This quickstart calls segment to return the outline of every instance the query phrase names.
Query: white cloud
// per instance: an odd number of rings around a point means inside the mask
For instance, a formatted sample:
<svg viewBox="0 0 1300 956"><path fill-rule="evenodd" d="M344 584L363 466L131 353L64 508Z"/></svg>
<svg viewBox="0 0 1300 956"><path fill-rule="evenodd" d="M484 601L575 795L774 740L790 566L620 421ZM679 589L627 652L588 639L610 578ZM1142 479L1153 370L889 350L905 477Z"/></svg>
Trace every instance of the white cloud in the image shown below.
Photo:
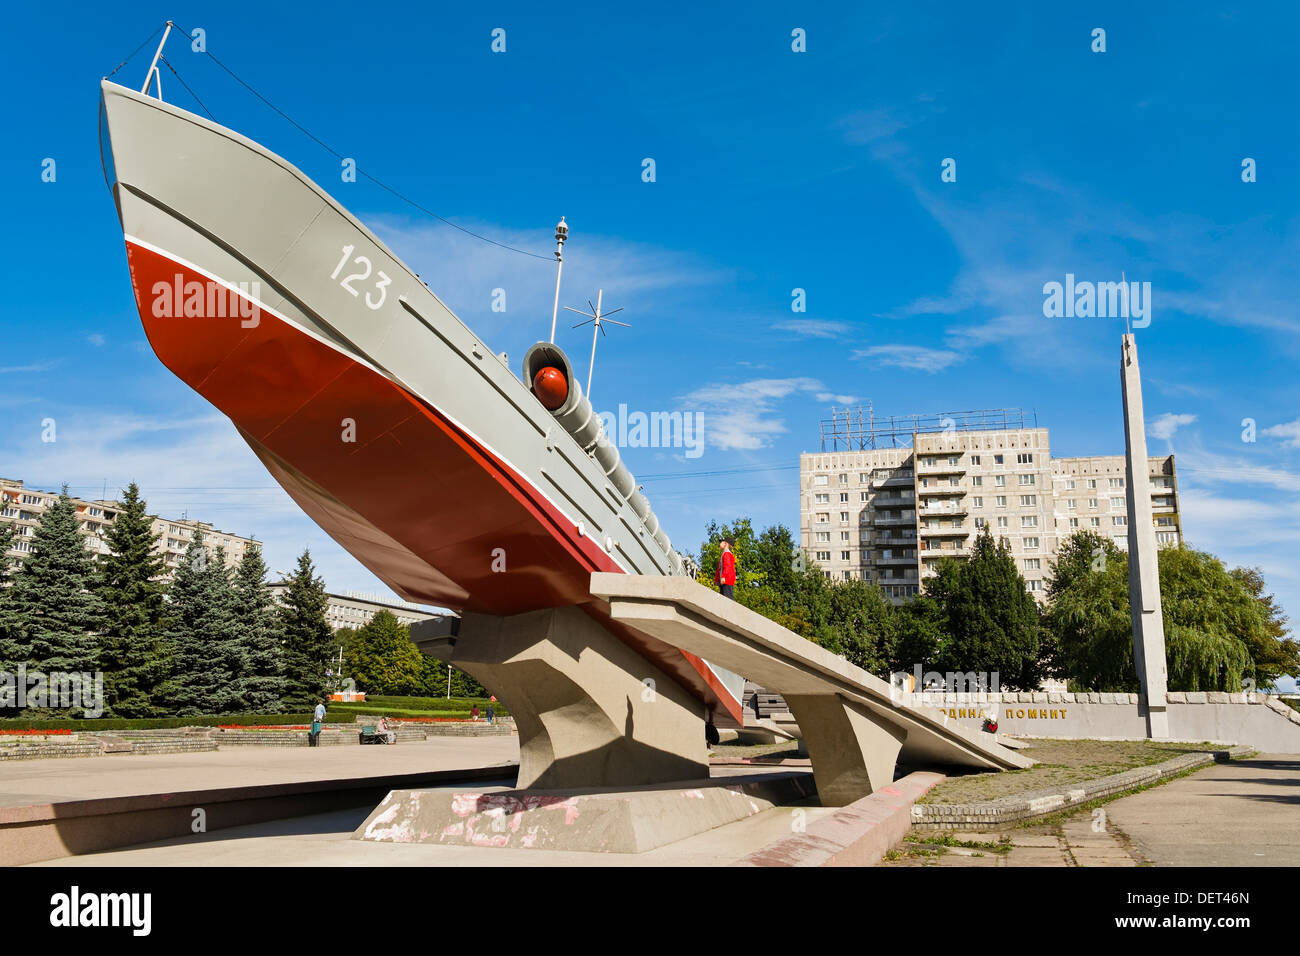
<svg viewBox="0 0 1300 956"><path fill-rule="evenodd" d="M92 345L100 348L106 344L106 338L104 335L97 333L93 333L87 336L87 342Z"/></svg>
<svg viewBox="0 0 1300 956"><path fill-rule="evenodd" d="M703 411L705 423L705 446L713 450L755 450L769 446L776 437L788 432L783 419L776 414L776 408L781 401L797 394L809 394L822 402L834 397L852 400L850 396L834 396L818 379L801 378L759 379L734 384L717 383L698 388L681 398L690 411Z"/></svg>
<svg viewBox="0 0 1300 956"><path fill-rule="evenodd" d="M853 352L853 358L870 360L883 365L934 373L964 361L965 356L955 351L900 344L873 347Z"/></svg>
<svg viewBox="0 0 1300 956"><path fill-rule="evenodd" d="M1282 438L1284 446L1292 448L1300 448L1300 418L1289 422L1271 426L1263 430L1263 434L1272 437Z"/></svg>
<svg viewBox="0 0 1300 956"><path fill-rule="evenodd" d="M809 319L794 319L773 324L774 329L793 332L806 337L832 339L849 332L851 327L848 323L837 321Z"/></svg>
<svg viewBox="0 0 1300 956"><path fill-rule="evenodd" d="M1171 439L1175 433L1180 427L1194 423L1197 419L1197 415L1187 414L1165 413L1152 420L1147 426L1147 430L1153 437L1167 441Z"/></svg>

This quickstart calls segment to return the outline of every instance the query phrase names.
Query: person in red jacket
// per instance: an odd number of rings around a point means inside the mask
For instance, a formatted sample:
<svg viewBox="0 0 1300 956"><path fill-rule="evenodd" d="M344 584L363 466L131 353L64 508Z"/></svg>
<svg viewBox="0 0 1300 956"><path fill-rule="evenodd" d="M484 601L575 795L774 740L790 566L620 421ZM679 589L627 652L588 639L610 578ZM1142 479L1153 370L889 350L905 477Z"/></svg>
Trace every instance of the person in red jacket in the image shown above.
<svg viewBox="0 0 1300 956"><path fill-rule="evenodd" d="M721 554L715 575L715 579L723 596L734 600L734 589L736 578L735 558L731 549L733 544L732 540L723 538L721 542Z"/></svg>

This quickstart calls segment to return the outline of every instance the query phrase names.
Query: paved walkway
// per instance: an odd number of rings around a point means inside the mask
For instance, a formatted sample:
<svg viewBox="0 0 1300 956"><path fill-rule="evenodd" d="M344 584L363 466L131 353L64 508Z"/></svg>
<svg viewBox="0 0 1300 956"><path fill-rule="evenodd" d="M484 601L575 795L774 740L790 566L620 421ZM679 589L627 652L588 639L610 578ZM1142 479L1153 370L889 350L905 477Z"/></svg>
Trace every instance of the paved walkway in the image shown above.
<svg viewBox="0 0 1300 956"><path fill-rule="evenodd" d="M435 737L388 746L276 747L268 746L238 747L208 752L147 755L120 754L97 757L0 761L0 808L91 798L175 792L244 785L269 784L475 768L518 761L518 736Z"/></svg>
<svg viewBox="0 0 1300 956"><path fill-rule="evenodd" d="M1008 866L1128 866L1151 865L1213 866L1292 866L1300 833L1300 815L1293 812L1300 803L1300 757L1293 755L1262 755L1254 758L1214 765L1172 782L1081 812L1053 825L1021 828L1000 833L952 832L953 847L925 841L941 839L943 833L915 831L898 858L883 863L887 866L1003 867Z"/></svg>

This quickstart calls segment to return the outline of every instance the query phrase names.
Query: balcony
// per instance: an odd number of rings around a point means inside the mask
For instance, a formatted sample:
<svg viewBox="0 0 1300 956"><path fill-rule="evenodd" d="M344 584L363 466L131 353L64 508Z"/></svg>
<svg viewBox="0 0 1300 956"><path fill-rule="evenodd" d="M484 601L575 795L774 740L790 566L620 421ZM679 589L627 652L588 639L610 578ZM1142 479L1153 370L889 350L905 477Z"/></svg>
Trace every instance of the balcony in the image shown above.
<svg viewBox="0 0 1300 956"><path fill-rule="evenodd" d="M967 537L971 534L970 530L959 527L924 529L920 530L920 536L923 542L928 539L937 538Z"/></svg>
<svg viewBox="0 0 1300 956"><path fill-rule="evenodd" d="M936 486L920 487L916 488L918 496L959 496L964 495L968 492L964 487L960 486L944 485L934 485Z"/></svg>
<svg viewBox="0 0 1300 956"><path fill-rule="evenodd" d="M934 548L922 550L920 553L920 559L924 562L933 562L939 559L946 558L969 558L971 554L971 549L966 547L948 549Z"/></svg>
<svg viewBox="0 0 1300 956"><path fill-rule="evenodd" d="M895 508L914 507L916 503L914 497L906 497L894 495L877 495L871 503L876 508Z"/></svg>
<svg viewBox="0 0 1300 956"><path fill-rule="evenodd" d="M919 465L916 470L917 476L946 475L966 475L966 466L960 463L956 464L940 463L937 462L933 465Z"/></svg>
<svg viewBox="0 0 1300 956"><path fill-rule="evenodd" d="M918 517L924 518L929 517L966 517L969 513L968 508L962 503L958 502L944 507L932 505L917 511Z"/></svg>
<svg viewBox="0 0 1300 956"><path fill-rule="evenodd" d="M875 564L880 565L915 565L917 560L916 555L902 555L894 554L888 557L878 554L875 558Z"/></svg>
<svg viewBox="0 0 1300 956"><path fill-rule="evenodd" d="M905 515L875 515L871 522L876 526L914 526L916 521L915 514L909 514Z"/></svg>

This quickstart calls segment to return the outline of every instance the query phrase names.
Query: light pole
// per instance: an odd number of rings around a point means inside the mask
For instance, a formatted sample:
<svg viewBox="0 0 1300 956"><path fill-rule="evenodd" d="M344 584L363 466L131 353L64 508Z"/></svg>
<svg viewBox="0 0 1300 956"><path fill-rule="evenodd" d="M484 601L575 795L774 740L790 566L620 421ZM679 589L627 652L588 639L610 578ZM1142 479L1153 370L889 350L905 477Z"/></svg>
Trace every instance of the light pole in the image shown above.
<svg viewBox="0 0 1300 956"><path fill-rule="evenodd" d="M558 302L563 261L562 252L564 243L567 239L568 231L564 215L556 227L556 237L557 246L555 254L557 261L557 275L551 332L549 342L554 344L558 311Z"/></svg>

